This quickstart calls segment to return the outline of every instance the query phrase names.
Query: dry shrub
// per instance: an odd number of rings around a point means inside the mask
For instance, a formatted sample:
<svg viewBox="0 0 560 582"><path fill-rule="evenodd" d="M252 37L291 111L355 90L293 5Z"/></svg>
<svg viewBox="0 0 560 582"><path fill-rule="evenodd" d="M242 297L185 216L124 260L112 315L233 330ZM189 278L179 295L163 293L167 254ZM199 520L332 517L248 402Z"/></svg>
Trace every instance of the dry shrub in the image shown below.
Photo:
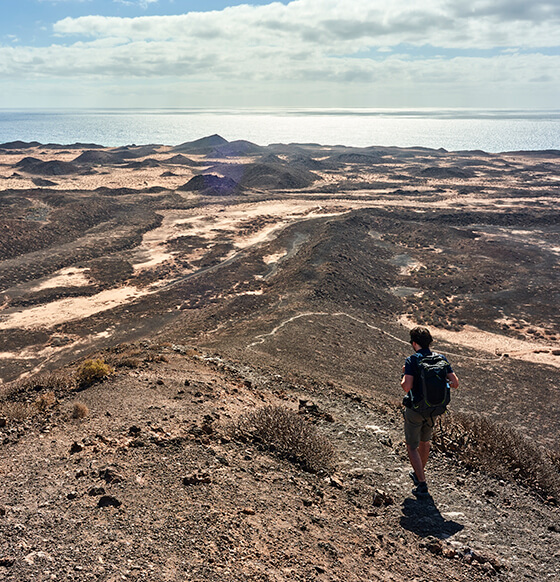
<svg viewBox="0 0 560 582"><path fill-rule="evenodd" d="M162 362L166 363L169 361L166 355L162 354L153 354L149 353L145 358L146 363L147 362L155 362L153 363Z"/></svg>
<svg viewBox="0 0 560 582"><path fill-rule="evenodd" d="M560 499L560 474L559 467L545 449L535 444L525 436L513 428L490 420L484 417L459 413L450 413L442 416L441 429L435 432L433 441L435 448L445 453L451 453L457 456L472 468L482 470L498 478L522 483L541 495Z"/></svg>
<svg viewBox="0 0 560 582"><path fill-rule="evenodd" d="M36 411L32 406L27 403L21 402L0 402L0 417L2 417L9 421L19 421L27 419Z"/></svg>
<svg viewBox="0 0 560 582"><path fill-rule="evenodd" d="M133 344L122 343L107 351L106 363L116 368L125 367L134 369L142 367L145 363L154 362L167 362L168 360L165 355L154 352L155 347L140 346Z"/></svg>
<svg viewBox="0 0 560 582"><path fill-rule="evenodd" d="M104 360L98 358L94 360L92 359L85 360L78 368L75 374L75 378L80 387L87 387L104 379L114 373L114 369L103 361Z"/></svg>
<svg viewBox="0 0 560 582"><path fill-rule="evenodd" d="M75 381L71 374L66 370L62 369L42 375L37 378L37 383L42 385L46 390L61 391L66 391L75 387Z"/></svg>
<svg viewBox="0 0 560 582"><path fill-rule="evenodd" d="M45 412L49 409L55 406L56 402L56 397L54 391L51 390L43 394L39 395L35 401L34 405L39 412Z"/></svg>
<svg viewBox="0 0 560 582"><path fill-rule="evenodd" d="M86 404L85 404L81 402L76 402L73 404L72 417L75 419L82 419L89 415L89 409Z"/></svg>
<svg viewBox="0 0 560 582"><path fill-rule="evenodd" d="M118 367L124 367L134 369L136 369L142 366L143 362L141 359L134 357L127 357L121 359L114 364Z"/></svg>
<svg viewBox="0 0 560 582"><path fill-rule="evenodd" d="M66 370L58 370L53 372L41 373L31 377L13 381L0 389L0 400L18 399L23 394L34 392L53 391L54 393L67 391L75 388L75 381L72 375Z"/></svg>
<svg viewBox="0 0 560 582"><path fill-rule="evenodd" d="M241 415L234 427L234 433L237 438L246 439L260 444L284 457L301 465L304 469L313 472L324 471L331 472L335 466L335 451L331 442L314 426L294 412L279 406L267 406Z"/></svg>

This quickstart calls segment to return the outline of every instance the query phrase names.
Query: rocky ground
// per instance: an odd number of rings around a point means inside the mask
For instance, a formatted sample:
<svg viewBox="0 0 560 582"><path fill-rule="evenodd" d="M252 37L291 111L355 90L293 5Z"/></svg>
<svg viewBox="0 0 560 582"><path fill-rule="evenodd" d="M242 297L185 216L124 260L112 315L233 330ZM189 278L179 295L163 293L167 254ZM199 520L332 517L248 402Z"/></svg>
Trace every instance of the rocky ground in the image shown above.
<svg viewBox="0 0 560 582"><path fill-rule="evenodd" d="M167 347L144 345L133 347L137 368L119 367L116 375L87 389L59 395L59 401L39 419L2 428L2 458L0 566L4 580L397 580L554 580L558 575L558 540L560 524L557 506L543 504L529 490L466 468L455 459L435 454L429 474L432 497L422 501L412 497L398 413L380 405L375 397L361 398L336 384L326 385L297 377L285 378L179 346ZM266 405L281 406L302 413L332 440L337 452L337 470L331 474L314 474L251 443L237 440L228 429L241 413ZM72 405L78 401L90 410L84 419L72 419Z"/></svg>
<svg viewBox="0 0 560 582"><path fill-rule="evenodd" d="M480 415L496 424L522 431L532 445L554 452L558 441L560 341L558 314L558 152L447 152L443 150L279 145L265 147L213 137L171 148L163 146L102 147L80 144L65 146L16 143L0 145L0 339L1 345L0 462L0 574L8 580L411 580L556 579L559 575L557 495L530 487L517 470L498 478L455 452L435 452L429 469L431 498L420 503L412 495L401 431L399 374L408 352L408 328L416 322L431 326L438 350L447 354L462 382L453 399L453 411ZM291 409L326 435L337 451L337 470L314 473L230 431L238 416L267 404ZM63 367L62 377L72 378L80 359L93 354L109 362L117 372L85 389L44 381L46 372ZM84 418L71 417L75 402L83 406Z"/></svg>

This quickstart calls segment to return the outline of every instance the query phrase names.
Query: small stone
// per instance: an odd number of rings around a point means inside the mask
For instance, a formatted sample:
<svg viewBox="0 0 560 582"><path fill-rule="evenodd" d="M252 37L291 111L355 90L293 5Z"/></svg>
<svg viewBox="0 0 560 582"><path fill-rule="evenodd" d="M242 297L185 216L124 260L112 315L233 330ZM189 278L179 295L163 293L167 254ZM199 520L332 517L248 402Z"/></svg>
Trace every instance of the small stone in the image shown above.
<svg viewBox="0 0 560 582"><path fill-rule="evenodd" d="M104 488L102 487L93 487L88 490L88 495L93 496L100 496L105 494L106 493Z"/></svg>
<svg viewBox="0 0 560 582"><path fill-rule="evenodd" d="M0 428L2 428L6 427L7 423L7 419L3 417L0 417Z"/></svg>
<svg viewBox="0 0 560 582"><path fill-rule="evenodd" d="M106 468L99 471L99 477L104 480L108 483L119 483L123 481L123 477L118 473L117 473L115 469L111 467Z"/></svg>
<svg viewBox="0 0 560 582"><path fill-rule="evenodd" d="M70 450L70 454L73 454L78 453L82 451L84 447L79 443L77 442L75 442L71 445Z"/></svg>
<svg viewBox="0 0 560 582"><path fill-rule="evenodd" d="M211 476L207 473L195 473L188 475L183 478L183 485L188 486L202 484L206 484L211 483Z"/></svg>
<svg viewBox="0 0 560 582"><path fill-rule="evenodd" d="M393 505L394 502L391 496L383 490L377 489L374 493L372 503L374 506L379 507L383 505L387 506L388 505Z"/></svg>
<svg viewBox="0 0 560 582"><path fill-rule="evenodd" d="M434 540L432 541L427 542L426 547L431 553L437 555L441 555L443 552L442 546L440 542Z"/></svg>
<svg viewBox="0 0 560 582"><path fill-rule="evenodd" d="M184 386L190 386L190 381L187 379L185 379L184 384Z"/></svg>
<svg viewBox="0 0 560 582"><path fill-rule="evenodd" d="M2 517L6 515L6 510L5 508L0 506L0 517Z"/></svg>
<svg viewBox="0 0 560 582"><path fill-rule="evenodd" d="M338 489L343 489L344 485L342 479L338 477L334 476L330 476L332 477L329 477L329 484L334 487Z"/></svg>
<svg viewBox="0 0 560 582"><path fill-rule="evenodd" d="M78 493L76 491L72 491L67 494L67 499L70 500L76 499L78 497Z"/></svg>
<svg viewBox="0 0 560 582"><path fill-rule="evenodd" d="M141 428L135 425L134 425L130 427L128 432L130 436L134 436L139 434L141 432Z"/></svg>
<svg viewBox="0 0 560 582"><path fill-rule="evenodd" d="M241 512L246 515L255 515L255 513L256 513L254 509L246 507L248 508L242 508Z"/></svg>
<svg viewBox="0 0 560 582"><path fill-rule="evenodd" d="M164 381L160 379L156 380L156 385L161 386L165 385L164 384Z"/></svg>
<svg viewBox="0 0 560 582"><path fill-rule="evenodd" d="M302 502L305 507L311 507L313 504L312 500L306 499L302 500Z"/></svg>
<svg viewBox="0 0 560 582"><path fill-rule="evenodd" d="M442 555L446 558L451 559L455 557L456 556L456 552L453 548L449 547L444 547L442 550Z"/></svg>
<svg viewBox="0 0 560 582"><path fill-rule="evenodd" d="M116 498L112 496L106 495L105 495L101 497L100 498L98 502L98 507L110 507L110 506L118 508L122 505L122 502L120 501Z"/></svg>
<svg viewBox="0 0 560 582"><path fill-rule="evenodd" d="M0 567L2 567L7 568L12 567L15 562L15 558L7 557L0 557Z"/></svg>

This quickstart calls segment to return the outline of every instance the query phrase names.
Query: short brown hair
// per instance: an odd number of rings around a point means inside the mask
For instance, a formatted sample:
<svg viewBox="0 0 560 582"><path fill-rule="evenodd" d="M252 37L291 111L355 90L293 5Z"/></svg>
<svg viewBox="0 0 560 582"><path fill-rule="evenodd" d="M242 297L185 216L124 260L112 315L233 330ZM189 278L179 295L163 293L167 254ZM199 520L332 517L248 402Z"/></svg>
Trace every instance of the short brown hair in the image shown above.
<svg viewBox="0 0 560 582"><path fill-rule="evenodd" d="M410 330L410 341L419 344L423 350L424 349L429 348L430 344L432 343L433 339L430 332L427 328L418 326Z"/></svg>

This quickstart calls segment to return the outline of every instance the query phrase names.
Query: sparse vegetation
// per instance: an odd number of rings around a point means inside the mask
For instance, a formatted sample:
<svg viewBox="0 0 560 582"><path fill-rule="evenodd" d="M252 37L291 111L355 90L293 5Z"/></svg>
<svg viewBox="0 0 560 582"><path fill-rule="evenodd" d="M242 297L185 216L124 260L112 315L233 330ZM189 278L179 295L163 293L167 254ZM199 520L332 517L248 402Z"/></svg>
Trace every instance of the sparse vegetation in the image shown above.
<svg viewBox="0 0 560 582"><path fill-rule="evenodd" d="M89 409L87 405L81 402L74 402L73 406L72 415L73 419L82 419L88 416L89 412Z"/></svg>
<svg viewBox="0 0 560 582"><path fill-rule="evenodd" d="M56 397L54 391L50 390L50 391L44 393L37 397L36 401L35 401L34 405L39 412L45 412L49 409L55 406L56 402Z"/></svg>
<svg viewBox="0 0 560 582"><path fill-rule="evenodd" d="M34 411L33 407L27 403L21 402L0 402L0 416L9 421L19 421L24 420L30 417Z"/></svg>
<svg viewBox="0 0 560 582"><path fill-rule="evenodd" d="M77 369L75 375L76 380L80 387L84 388L102 380L114 373L114 369L103 361L105 360L99 359L89 359L84 361Z"/></svg>
<svg viewBox="0 0 560 582"><path fill-rule="evenodd" d="M259 409L245 413L240 417L234 427L235 434L238 438L245 439L258 443L270 450L301 465L304 469L313 472L324 471L331 472L335 466L335 450L328 438L306 420L292 411L279 406L266 406Z"/></svg>
<svg viewBox="0 0 560 582"><path fill-rule="evenodd" d="M498 478L520 482L545 497L552 497L558 501L560 497L560 473L558 464L543 448L536 445L522 434L511 427L497 423L481 416L470 415L461 413L450 413L442 416L441 430L436 431L433 441L435 448L445 453L452 453L473 468L483 470Z"/></svg>

